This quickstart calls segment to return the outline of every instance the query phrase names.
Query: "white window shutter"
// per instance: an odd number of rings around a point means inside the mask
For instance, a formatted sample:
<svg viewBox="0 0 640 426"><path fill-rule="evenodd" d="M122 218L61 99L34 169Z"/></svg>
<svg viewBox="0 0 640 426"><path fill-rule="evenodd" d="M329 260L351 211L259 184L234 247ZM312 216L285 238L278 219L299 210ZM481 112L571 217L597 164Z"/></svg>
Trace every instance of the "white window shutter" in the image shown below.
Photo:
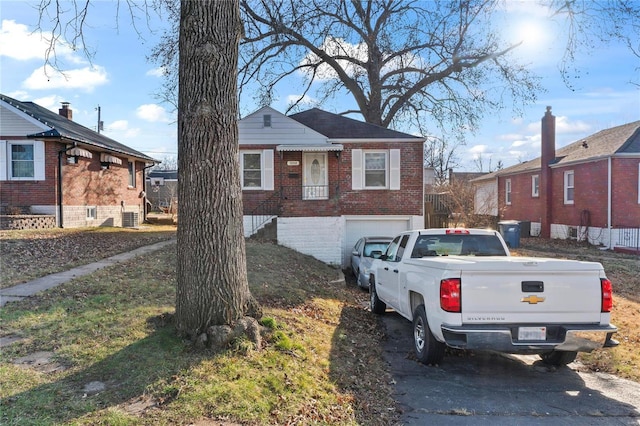
<svg viewBox="0 0 640 426"><path fill-rule="evenodd" d="M8 165L7 160L7 144L5 140L0 140L0 181L8 180L7 179L7 169Z"/></svg>
<svg viewBox="0 0 640 426"><path fill-rule="evenodd" d="M354 149L351 151L352 155L352 190L359 190L363 189L363 153L361 149Z"/></svg>
<svg viewBox="0 0 640 426"><path fill-rule="evenodd" d="M390 159L390 179L389 190L400 190L401 185L400 170L400 149L391 149L389 157Z"/></svg>
<svg viewBox="0 0 640 426"><path fill-rule="evenodd" d="M274 165L273 150L263 150L262 160L263 162L263 190L274 190Z"/></svg>
<svg viewBox="0 0 640 426"><path fill-rule="evenodd" d="M34 180L40 181L45 180L45 141L34 141Z"/></svg>

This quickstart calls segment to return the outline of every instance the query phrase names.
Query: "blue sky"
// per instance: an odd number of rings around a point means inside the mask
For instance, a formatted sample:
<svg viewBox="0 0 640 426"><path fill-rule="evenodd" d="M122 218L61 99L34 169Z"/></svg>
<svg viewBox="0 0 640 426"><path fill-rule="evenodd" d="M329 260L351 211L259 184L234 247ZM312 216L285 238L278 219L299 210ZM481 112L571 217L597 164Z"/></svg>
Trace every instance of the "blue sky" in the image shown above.
<svg viewBox="0 0 640 426"><path fill-rule="evenodd" d="M39 18L33 2L1 0L0 5L0 92L23 101L33 101L57 112L61 102L71 102L73 120L95 130L98 119L97 107L100 106L105 135L160 160L177 154L175 117L170 106L161 104L155 95L161 88L162 78L156 64L146 60L159 35L151 33L144 22L139 24L140 35L133 29L121 4L120 21L116 22L116 1L93 1L85 38L90 50L96 52L90 61L79 52L60 46L57 52L66 76L51 71L47 77L43 71L45 46L39 33L32 33ZM516 118L507 109L486 119L478 133L468 136L466 145L457 148L461 171L478 171L476 158L480 154L485 168L501 160L506 167L539 156L540 144L540 121L547 105L552 106L557 119L557 143L560 147L603 129L640 119L640 60L623 45L595 46L588 55L581 55L576 63L581 72L572 89L567 88L561 80L558 65L564 46L557 37L563 27L550 23L544 16L545 12L530 1L518 2L510 1L504 19L505 34L514 40L525 40L517 54L532 64L532 69L542 77L546 92L538 94L538 101L527 108L524 117ZM280 87L277 99L271 107L284 112L298 85L288 83ZM241 99L241 112L246 115L257 109L251 97ZM322 106L326 111L339 112L346 107L340 101ZM154 19L149 26L155 30L162 29L162 20Z"/></svg>

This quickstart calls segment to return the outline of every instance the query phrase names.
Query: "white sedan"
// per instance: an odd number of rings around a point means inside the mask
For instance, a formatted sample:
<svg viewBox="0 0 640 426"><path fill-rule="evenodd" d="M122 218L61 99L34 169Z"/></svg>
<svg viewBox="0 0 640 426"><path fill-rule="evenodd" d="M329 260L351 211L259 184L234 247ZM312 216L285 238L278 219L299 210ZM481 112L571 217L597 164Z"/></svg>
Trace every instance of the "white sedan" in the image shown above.
<svg viewBox="0 0 640 426"><path fill-rule="evenodd" d="M386 251L387 247L392 240L390 237L362 237L355 245L352 251L351 258L351 269L353 274L356 278L358 286L369 289L369 270L374 259L372 253L375 251L383 253Z"/></svg>

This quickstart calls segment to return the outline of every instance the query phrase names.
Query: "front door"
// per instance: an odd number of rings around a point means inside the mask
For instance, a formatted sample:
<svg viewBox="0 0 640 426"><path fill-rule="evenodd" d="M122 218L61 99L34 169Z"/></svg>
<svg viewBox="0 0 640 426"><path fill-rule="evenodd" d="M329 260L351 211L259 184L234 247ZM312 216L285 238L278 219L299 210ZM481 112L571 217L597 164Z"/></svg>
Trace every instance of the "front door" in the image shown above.
<svg viewBox="0 0 640 426"><path fill-rule="evenodd" d="M328 199L327 157L327 153L304 153L303 156L303 199L308 200L315 200Z"/></svg>

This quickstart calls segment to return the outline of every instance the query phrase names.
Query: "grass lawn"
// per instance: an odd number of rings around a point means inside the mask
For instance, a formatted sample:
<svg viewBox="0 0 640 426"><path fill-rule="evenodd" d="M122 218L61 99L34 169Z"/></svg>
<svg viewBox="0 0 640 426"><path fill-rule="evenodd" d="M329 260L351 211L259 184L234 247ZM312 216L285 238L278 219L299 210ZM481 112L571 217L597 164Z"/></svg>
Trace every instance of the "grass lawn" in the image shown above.
<svg viewBox="0 0 640 426"><path fill-rule="evenodd" d="M342 282L330 283L338 278L338 271L311 258L273 244L247 242L251 289L264 308L264 347L258 350L239 340L230 351L219 353L195 352L174 336L168 313L173 312L175 292L175 247L105 269L19 303L11 303L1 310L2 335L10 334L24 339L3 349L0 358L0 425L44 424L237 424L393 424L396 413L388 375L381 356L381 332L376 318L365 310L367 294ZM23 357L37 353L48 361L43 363L24 361Z"/></svg>
<svg viewBox="0 0 640 426"><path fill-rule="evenodd" d="M264 308L263 346L257 350L245 341L236 341L230 350L217 353L195 351L174 336L171 320L175 295L175 245L146 256L106 268L26 300L8 304L0 310L0 336L21 339L0 350L0 425L100 424L117 425L193 424L197 425L278 424L394 425L399 411L392 397L392 380L382 359L383 330L376 317L367 311L368 294L358 289L352 281L336 282L338 271L312 258L271 243L247 241L248 272L251 291ZM526 239L514 255L554 256L602 262L615 290L613 321L619 328L620 347L579 355L578 369L605 371L640 382L640 259L565 242L544 243L538 239ZM69 249L82 246L85 237L73 230L56 230L51 233L0 232L3 255L2 273L8 270L18 283L38 273L37 262L44 261L43 271L60 268L71 258L98 256L100 251ZM94 239L107 238L121 250L138 245L143 236L149 243L175 236L175 230L91 230ZM20 253L35 253L24 273L22 256L4 256L6 246Z"/></svg>

